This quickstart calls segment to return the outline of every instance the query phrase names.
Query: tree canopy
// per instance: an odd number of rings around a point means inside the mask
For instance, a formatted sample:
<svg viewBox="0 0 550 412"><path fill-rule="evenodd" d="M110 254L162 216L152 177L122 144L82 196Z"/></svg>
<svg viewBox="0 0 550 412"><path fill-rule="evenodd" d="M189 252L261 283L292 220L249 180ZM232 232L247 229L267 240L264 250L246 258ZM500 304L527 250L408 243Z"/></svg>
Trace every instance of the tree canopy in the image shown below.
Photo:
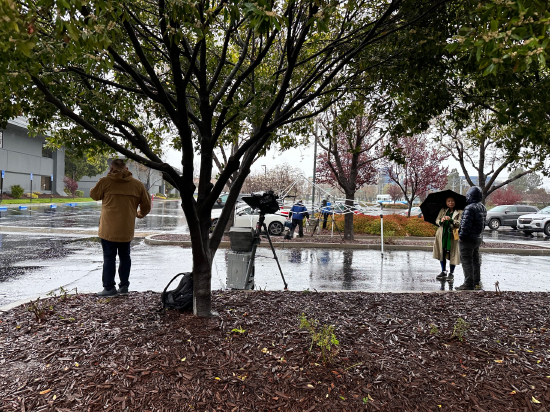
<svg viewBox="0 0 550 412"><path fill-rule="evenodd" d="M53 142L95 151L112 150L163 173L165 179L180 191L192 242L194 283L194 313L204 315L210 314L211 265L233 205L254 159L270 144L291 145L295 134L310 125L309 118L329 107L354 80L394 57L392 50L382 47L394 37L422 24L446 0L356 0L340 4L331 0L279 2L226 0L189 2L185 0L92 1L74 0L3 0L0 4L0 48L3 52L0 68L0 92L9 98L0 101L0 124L19 113L29 117L35 131L51 130ZM239 171L216 227L210 237L210 211L229 179ZM211 183L214 150L239 138L239 147L223 162L216 184ZM165 143L181 151L181 173L161 159ZM197 198L192 197L196 187L193 179L195 156L201 159Z"/></svg>
<svg viewBox="0 0 550 412"><path fill-rule="evenodd" d="M65 175L70 177L78 182L83 176L94 176L99 175L106 171L108 167L108 157L105 153L100 153L93 156L79 153L72 149L67 149L65 152Z"/></svg>

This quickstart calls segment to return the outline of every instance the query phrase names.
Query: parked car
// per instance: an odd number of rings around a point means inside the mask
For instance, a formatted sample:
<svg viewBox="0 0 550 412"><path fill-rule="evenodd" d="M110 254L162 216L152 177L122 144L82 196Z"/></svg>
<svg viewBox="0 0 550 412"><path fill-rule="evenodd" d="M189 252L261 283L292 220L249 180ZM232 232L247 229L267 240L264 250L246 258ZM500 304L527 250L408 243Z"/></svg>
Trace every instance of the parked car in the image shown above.
<svg viewBox="0 0 550 412"><path fill-rule="evenodd" d="M220 196L216 201L212 209L221 209L225 206L227 199L229 195L230 194L226 193ZM237 198L236 204L237 208L242 201L242 197L245 196L251 196L248 194L239 194Z"/></svg>
<svg viewBox="0 0 550 412"><path fill-rule="evenodd" d="M410 216L413 217L419 217L421 218L423 216L420 207L412 207L411 210ZM407 216L408 214L408 209L400 212L399 213L400 215Z"/></svg>
<svg viewBox="0 0 550 412"><path fill-rule="evenodd" d="M510 226L514 229L517 229L517 221L520 216L531 213L538 213L538 208L526 205L500 205L491 209L487 212L487 216L485 224L492 230L497 230L501 226Z"/></svg>
<svg viewBox="0 0 550 412"><path fill-rule="evenodd" d="M356 203L352 206L347 205L343 202L337 202L333 205L331 205L333 211L334 210L335 215L336 214L345 214L350 212L351 210L354 214L358 215L362 214L366 214L364 209L363 208L360 204Z"/></svg>
<svg viewBox="0 0 550 412"><path fill-rule="evenodd" d="M248 227L255 228L259 218L259 212L255 211L249 206L245 206L237 209L235 213L234 223L233 227ZM270 235L282 235L284 230L284 226L286 218L277 212L276 214L265 214L265 223ZM211 216L211 228L215 227L222 212L222 209L217 209L212 211Z"/></svg>
<svg viewBox="0 0 550 412"><path fill-rule="evenodd" d="M540 210L536 213L532 214L521 215L517 221L517 227L521 230L526 234L530 234L534 232L544 232L545 236L550 236L550 205Z"/></svg>

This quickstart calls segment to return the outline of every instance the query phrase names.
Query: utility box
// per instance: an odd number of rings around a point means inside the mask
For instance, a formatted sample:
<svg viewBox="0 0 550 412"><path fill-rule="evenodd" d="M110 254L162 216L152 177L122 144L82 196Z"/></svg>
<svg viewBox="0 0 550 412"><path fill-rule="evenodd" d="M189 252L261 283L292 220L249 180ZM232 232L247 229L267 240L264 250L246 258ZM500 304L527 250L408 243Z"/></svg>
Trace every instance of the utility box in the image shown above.
<svg viewBox="0 0 550 412"><path fill-rule="evenodd" d="M248 284L245 284L246 280L246 275L249 263L252 257L252 252L239 252L231 251L227 253L228 265L226 284L229 289L249 290L254 289L254 266L252 269L251 275Z"/></svg>
<svg viewBox="0 0 550 412"><path fill-rule="evenodd" d="M254 229L250 228L238 227L231 227L229 231L230 242L231 246L231 250L237 252L250 252L252 249L254 241Z"/></svg>

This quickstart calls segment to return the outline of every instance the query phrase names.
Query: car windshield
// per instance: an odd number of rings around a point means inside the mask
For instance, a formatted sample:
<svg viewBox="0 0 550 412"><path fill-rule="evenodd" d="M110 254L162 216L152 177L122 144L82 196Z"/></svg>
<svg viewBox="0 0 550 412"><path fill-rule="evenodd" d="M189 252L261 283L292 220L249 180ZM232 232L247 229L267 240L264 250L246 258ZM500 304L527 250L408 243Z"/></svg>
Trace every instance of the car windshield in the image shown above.
<svg viewBox="0 0 550 412"><path fill-rule="evenodd" d="M543 209L538 211L537 213L540 214L550 214L550 206L548 206L544 208Z"/></svg>
<svg viewBox="0 0 550 412"><path fill-rule="evenodd" d="M501 212L505 211L508 207L509 206L502 205L501 206L497 206L489 210L491 212Z"/></svg>

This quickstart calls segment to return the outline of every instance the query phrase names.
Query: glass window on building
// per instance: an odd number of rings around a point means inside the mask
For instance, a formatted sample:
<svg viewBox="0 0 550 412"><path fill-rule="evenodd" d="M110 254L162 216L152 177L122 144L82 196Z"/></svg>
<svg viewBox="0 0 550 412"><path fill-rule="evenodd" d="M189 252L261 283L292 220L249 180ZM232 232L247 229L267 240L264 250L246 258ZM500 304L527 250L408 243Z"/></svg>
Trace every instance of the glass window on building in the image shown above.
<svg viewBox="0 0 550 412"><path fill-rule="evenodd" d="M41 176L41 190L46 191L50 191L51 189L51 181L50 176Z"/></svg>
<svg viewBox="0 0 550 412"><path fill-rule="evenodd" d="M53 153L52 150L46 147L46 144L43 144L42 147L42 157L51 158L53 157Z"/></svg>

